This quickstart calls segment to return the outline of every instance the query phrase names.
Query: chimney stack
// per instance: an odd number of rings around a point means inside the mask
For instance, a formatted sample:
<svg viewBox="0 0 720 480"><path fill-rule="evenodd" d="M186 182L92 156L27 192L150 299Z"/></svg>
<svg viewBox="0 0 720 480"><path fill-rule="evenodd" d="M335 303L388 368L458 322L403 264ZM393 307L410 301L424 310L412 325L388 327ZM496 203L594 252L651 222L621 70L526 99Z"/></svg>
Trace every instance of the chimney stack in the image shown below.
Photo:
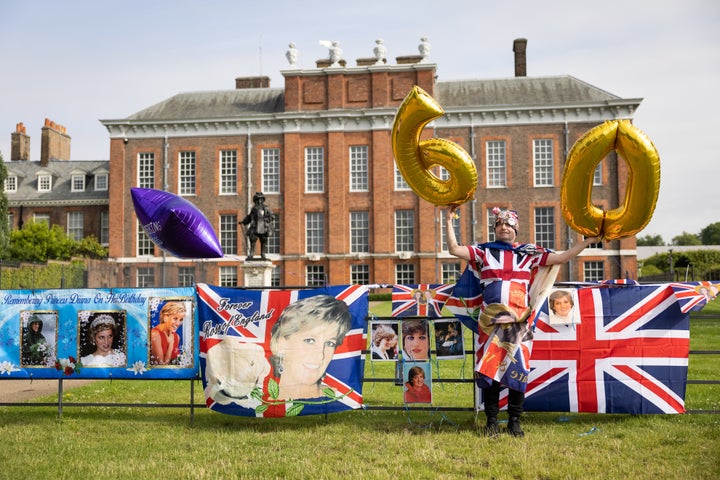
<svg viewBox="0 0 720 480"><path fill-rule="evenodd" d="M16 160L28 161L30 156L30 138L26 133L26 126L21 122L16 125L16 131L11 134L11 150L10 159L11 161Z"/></svg>
<svg viewBox="0 0 720 480"><path fill-rule="evenodd" d="M251 77L237 77L235 80L236 85L235 89L245 89L270 88L270 77L266 76L255 76Z"/></svg>
<svg viewBox="0 0 720 480"><path fill-rule="evenodd" d="M526 62L526 53L527 39L520 38L514 40L513 45L514 58L515 64L515 77L524 77L527 75Z"/></svg>
<svg viewBox="0 0 720 480"><path fill-rule="evenodd" d="M65 127L54 122L46 118L45 123L42 129L41 140L41 157L40 162L42 166L47 166L50 160L70 160L70 148L71 138L67 135Z"/></svg>

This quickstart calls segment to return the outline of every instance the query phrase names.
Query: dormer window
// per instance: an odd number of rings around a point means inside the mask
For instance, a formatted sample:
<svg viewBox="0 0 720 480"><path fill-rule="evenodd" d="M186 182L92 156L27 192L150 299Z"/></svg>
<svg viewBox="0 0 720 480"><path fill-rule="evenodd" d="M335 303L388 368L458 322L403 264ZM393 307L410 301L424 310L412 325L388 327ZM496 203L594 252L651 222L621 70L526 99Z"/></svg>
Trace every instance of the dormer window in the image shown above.
<svg viewBox="0 0 720 480"><path fill-rule="evenodd" d="M94 178L94 189L97 191L108 191L108 173L102 173L100 174L96 174Z"/></svg>
<svg viewBox="0 0 720 480"><path fill-rule="evenodd" d="M37 178L38 182L38 192L47 192L51 191L52 187L52 176L49 174L39 174Z"/></svg>
<svg viewBox="0 0 720 480"><path fill-rule="evenodd" d="M17 176L12 175L14 176L9 176L5 179L4 184L4 192L7 193L15 193L17 192L18 184L18 180Z"/></svg>
<svg viewBox="0 0 720 480"><path fill-rule="evenodd" d="M73 174L71 178L71 192L81 192L85 190L85 174Z"/></svg>

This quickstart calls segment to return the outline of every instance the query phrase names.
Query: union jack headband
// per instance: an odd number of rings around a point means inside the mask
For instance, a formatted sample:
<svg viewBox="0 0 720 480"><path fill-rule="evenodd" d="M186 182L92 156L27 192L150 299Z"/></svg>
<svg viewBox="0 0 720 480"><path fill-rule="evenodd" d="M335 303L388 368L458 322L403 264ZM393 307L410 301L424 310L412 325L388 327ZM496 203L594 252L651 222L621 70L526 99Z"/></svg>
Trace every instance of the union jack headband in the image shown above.
<svg viewBox="0 0 720 480"><path fill-rule="evenodd" d="M498 207L494 207L492 211L495 216L495 225L500 222L506 223L512 227L515 231L517 233L519 226L519 217L517 211L513 210L502 210Z"/></svg>

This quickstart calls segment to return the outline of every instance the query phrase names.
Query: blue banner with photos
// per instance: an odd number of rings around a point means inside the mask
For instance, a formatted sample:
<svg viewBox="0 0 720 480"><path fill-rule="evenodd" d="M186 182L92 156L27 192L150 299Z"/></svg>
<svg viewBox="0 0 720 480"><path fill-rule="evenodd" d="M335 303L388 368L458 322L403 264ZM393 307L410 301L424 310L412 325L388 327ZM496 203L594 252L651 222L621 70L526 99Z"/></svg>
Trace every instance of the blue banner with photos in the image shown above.
<svg viewBox="0 0 720 480"><path fill-rule="evenodd" d="M197 377L198 367L197 314L195 288L147 289L7 290L0 292L0 378L76 379L191 379Z"/></svg>

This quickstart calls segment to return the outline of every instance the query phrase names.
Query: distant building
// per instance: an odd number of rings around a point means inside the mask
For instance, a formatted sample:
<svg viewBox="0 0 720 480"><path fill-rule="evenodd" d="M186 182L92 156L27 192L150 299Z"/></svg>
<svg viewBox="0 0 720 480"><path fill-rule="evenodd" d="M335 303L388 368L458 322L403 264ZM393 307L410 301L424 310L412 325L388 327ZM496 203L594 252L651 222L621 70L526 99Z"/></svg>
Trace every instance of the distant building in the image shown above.
<svg viewBox="0 0 720 480"><path fill-rule="evenodd" d="M70 161L70 137L64 127L46 118L41 134L41 161L30 161L30 139L23 124L19 123L11 136L11 148L10 161L4 162L8 173L4 186L4 192L8 200L8 221L10 228L21 228L26 221L45 222L50 226L61 225L68 236L76 240L92 235L106 247L109 241L109 161Z"/></svg>
<svg viewBox="0 0 720 480"><path fill-rule="evenodd" d="M396 64L378 62L375 56L358 59L353 68L344 60L319 59L313 68L304 69L295 64L283 72L284 88L271 88L268 76L235 78L235 90L180 93L125 118L102 120L110 136L110 256L123 272L117 286L187 285L198 281L230 286L243 285L240 264L246 256L243 233L238 222L249 212L254 192L262 191L276 217L276 231L269 241L268 255L275 265L274 285L429 283L453 282L460 273L461 263L446 252L443 211L420 199L406 184L394 164L391 146L391 129L397 108L414 84L424 89L444 107L446 114L429 125L422 137L443 137L462 145L476 161L480 182L474 200L463 205L458 225L462 243L492 240L490 213L494 206L516 209L520 216L520 240L563 250L581 238L564 224L560 208L560 179L568 149L584 132L608 119L632 118L642 99L623 99L571 76L526 77L524 40L515 41L515 78L439 81L425 40L424 54L396 57ZM226 254L222 259L189 261L168 256L151 243L138 224L129 193L131 187L164 189L182 196L196 205L213 224ZM562 269L559 280L591 280L636 276L635 237L591 248ZM593 200L604 208L615 208L623 197L628 172L613 151L595 170Z"/></svg>

